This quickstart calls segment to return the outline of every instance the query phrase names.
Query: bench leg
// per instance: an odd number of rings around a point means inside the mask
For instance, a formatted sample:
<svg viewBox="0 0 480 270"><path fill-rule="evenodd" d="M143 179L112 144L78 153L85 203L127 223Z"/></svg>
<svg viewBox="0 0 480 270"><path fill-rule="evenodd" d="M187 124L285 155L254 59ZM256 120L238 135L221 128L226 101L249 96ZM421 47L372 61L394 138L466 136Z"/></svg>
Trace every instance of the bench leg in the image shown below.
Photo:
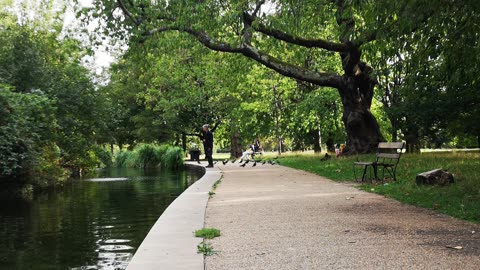
<svg viewBox="0 0 480 270"><path fill-rule="evenodd" d="M364 169L362 177L362 182L365 182L365 178L368 167L368 165L367 165L363 167L365 168Z"/></svg>

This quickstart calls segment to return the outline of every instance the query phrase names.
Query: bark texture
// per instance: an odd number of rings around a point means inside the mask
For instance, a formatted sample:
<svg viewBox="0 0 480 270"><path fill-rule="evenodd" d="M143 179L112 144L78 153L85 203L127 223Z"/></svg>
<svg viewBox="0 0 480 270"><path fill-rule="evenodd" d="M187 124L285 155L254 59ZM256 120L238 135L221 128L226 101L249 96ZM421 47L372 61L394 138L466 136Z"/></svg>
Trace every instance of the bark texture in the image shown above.
<svg viewBox="0 0 480 270"><path fill-rule="evenodd" d="M231 157L236 158L238 158L242 156L242 152L241 138L239 134L238 133L234 133L231 137L231 149L230 154L231 152Z"/></svg>

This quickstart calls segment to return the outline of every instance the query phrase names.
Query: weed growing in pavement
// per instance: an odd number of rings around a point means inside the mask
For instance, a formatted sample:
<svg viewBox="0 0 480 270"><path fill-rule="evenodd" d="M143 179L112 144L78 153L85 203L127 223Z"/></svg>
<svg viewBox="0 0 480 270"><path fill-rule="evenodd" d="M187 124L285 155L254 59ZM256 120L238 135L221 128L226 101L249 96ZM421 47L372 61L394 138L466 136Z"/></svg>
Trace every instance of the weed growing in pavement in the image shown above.
<svg viewBox="0 0 480 270"><path fill-rule="evenodd" d="M214 251L212 245L209 243L202 242L201 244L197 245L197 253L202 254L205 256L210 256L216 253L216 251Z"/></svg>
<svg viewBox="0 0 480 270"><path fill-rule="evenodd" d="M221 235L221 233L219 229L213 228L203 228L195 231L195 235L196 237L200 237L208 239L212 239Z"/></svg>

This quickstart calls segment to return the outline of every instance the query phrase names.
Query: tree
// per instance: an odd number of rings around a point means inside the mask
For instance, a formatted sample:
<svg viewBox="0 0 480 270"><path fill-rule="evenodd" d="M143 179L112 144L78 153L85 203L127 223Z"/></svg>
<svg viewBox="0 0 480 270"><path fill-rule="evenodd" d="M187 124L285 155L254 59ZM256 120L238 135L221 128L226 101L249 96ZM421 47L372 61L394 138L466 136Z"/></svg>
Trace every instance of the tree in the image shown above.
<svg viewBox="0 0 480 270"><path fill-rule="evenodd" d="M464 138L463 141L478 141L479 135L478 121L474 120L480 104L478 96L478 66L476 61L470 61L480 56L479 46L480 41L479 28L475 23L478 19L479 4L475 1L453 1L443 3L442 8L438 7L434 15L425 20L425 24L414 32L400 35L379 41L366 49L366 56L377 68L377 77L382 91L379 97L385 108L392 127L391 131L393 140L399 137L405 139L408 151L419 151L422 146L439 147L456 138ZM476 144L469 142L469 146Z"/></svg>
<svg viewBox="0 0 480 270"><path fill-rule="evenodd" d="M285 0L269 1L272 12L261 11L266 1L213 1L208 0L172 1L104 1L96 0L93 9L84 13L95 17L102 16L106 20L113 36L123 37L126 29L131 42L143 42L147 37L160 38L166 37L162 33L170 31L178 31L189 35L212 50L238 54L248 57L285 76L320 86L337 88L343 104L343 120L347 134L347 152L371 152L383 138L375 118L370 111L376 81L373 74L374 70L362 60L362 48L375 40L414 31L433 13L431 2L422 0L412 1L303 1L301 6L297 1ZM304 52L310 48L330 54L335 53L340 57L341 73L331 70L324 71L318 63L310 68L304 68L302 64L304 60L293 57L282 58L284 51ZM119 16L117 10L121 10L124 14ZM332 41L335 35L339 41Z"/></svg>

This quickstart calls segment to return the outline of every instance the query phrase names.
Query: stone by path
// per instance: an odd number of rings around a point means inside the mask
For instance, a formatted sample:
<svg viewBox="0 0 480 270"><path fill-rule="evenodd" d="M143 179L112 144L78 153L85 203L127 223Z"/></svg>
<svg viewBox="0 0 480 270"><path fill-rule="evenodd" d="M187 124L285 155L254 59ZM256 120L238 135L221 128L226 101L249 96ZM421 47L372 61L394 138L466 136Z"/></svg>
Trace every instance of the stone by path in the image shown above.
<svg viewBox="0 0 480 270"><path fill-rule="evenodd" d="M249 164L245 169L235 164L224 165L218 166L225 175L214 196L208 203L205 226L219 228L223 235L210 241L217 254L206 258L206 270L265 269L407 269L480 269L480 226L443 215L428 210L406 205L377 195L360 191L350 185L337 183L309 173L275 165L259 165L253 169ZM459 250L445 247L447 246L462 246Z"/></svg>

